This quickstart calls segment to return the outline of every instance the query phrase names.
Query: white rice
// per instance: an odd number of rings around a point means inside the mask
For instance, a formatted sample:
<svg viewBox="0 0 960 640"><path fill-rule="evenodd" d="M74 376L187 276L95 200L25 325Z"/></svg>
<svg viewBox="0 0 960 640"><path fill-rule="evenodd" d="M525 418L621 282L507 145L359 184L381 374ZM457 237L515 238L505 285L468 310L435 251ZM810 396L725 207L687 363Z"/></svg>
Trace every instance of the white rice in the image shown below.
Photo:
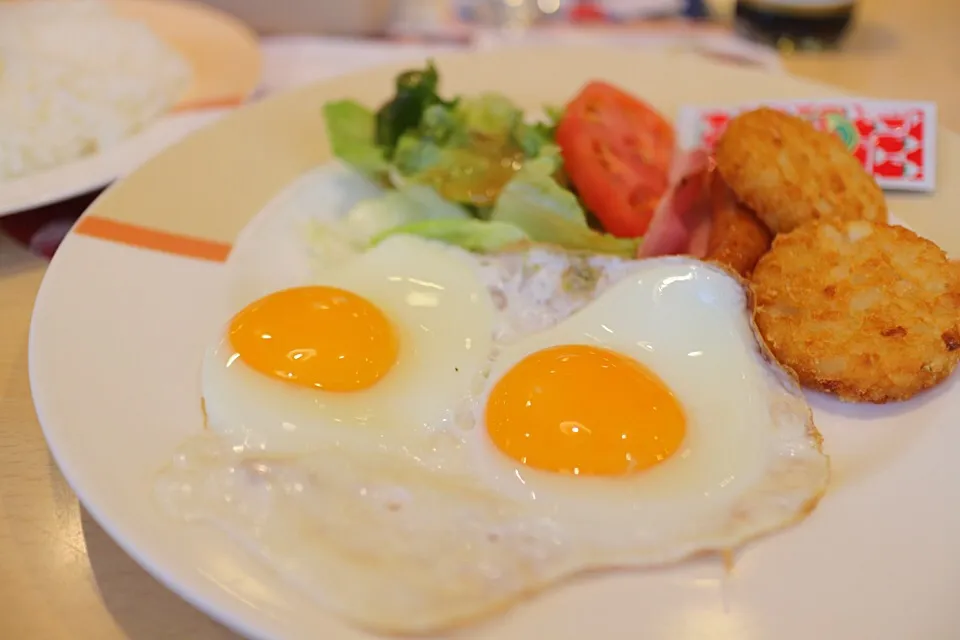
<svg viewBox="0 0 960 640"><path fill-rule="evenodd" d="M0 182L72 161L82 156L95 153L127 137L168 110L184 92L190 80L190 65L176 52L158 38L146 25L114 15L107 4L96 0L37 0L28 2L0 3Z"/></svg>

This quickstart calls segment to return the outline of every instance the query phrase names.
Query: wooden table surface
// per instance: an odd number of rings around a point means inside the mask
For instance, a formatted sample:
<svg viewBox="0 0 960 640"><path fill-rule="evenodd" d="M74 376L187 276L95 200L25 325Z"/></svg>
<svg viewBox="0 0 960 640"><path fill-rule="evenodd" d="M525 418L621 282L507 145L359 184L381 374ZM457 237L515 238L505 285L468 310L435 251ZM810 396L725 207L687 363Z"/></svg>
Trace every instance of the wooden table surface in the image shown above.
<svg viewBox="0 0 960 640"><path fill-rule="evenodd" d="M14 640L108 640L116 638L205 640L236 637L158 584L112 542L80 505L49 455L32 407L27 376L27 334L33 302L47 263L0 237L0 638ZM841 86L862 95L935 100L939 105L942 125L960 131L960 3L956 0L863 0L859 24L842 52L789 58L785 63L790 72Z"/></svg>

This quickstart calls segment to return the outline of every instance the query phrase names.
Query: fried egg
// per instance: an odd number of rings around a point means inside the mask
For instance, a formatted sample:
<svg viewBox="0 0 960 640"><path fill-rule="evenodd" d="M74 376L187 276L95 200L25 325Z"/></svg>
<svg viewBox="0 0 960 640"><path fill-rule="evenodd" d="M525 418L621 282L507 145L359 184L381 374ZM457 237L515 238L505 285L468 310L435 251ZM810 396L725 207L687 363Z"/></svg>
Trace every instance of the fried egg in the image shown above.
<svg viewBox="0 0 960 640"><path fill-rule="evenodd" d="M665 258L638 262L589 303L556 324L503 345L485 376L484 392L475 399L472 414L472 443L485 477L497 479L500 492L547 507L550 512L572 512L605 530L628 530L670 556L670 546L701 535L708 510L761 484L780 452L776 429L791 425L801 439L807 435L810 418L800 393L759 348L740 282L717 267L681 258ZM783 423L785 407L791 423ZM811 449L812 461L821 457Z"/></svg>
<svg viewBox="0 0 960 640"><path fill-rule="evenodd" d="M405 341L400 333L394 367L362 390L332 391L283 379L271 364L244 373L257 377L218 396L222 407L244 392L243 411L217 413L215 432L186 443L157 485L162 504L176 517L212 523L262 557L285 580L311 594L323 606L365 628L392 633L438 632L480 619L572 574L611 567L651 567L702 552L728 550L805 517L825 490L830 470L808 407L796 383L766 353L754 330L748 296L738 279L715 266L682 257L636 261L580 256L539 248L508 255L479 257L446 248L428 273L451 295L451 312L464 311L447 330L456 337L432 359L399 376ZM379 259L371 252L330 273L329 284L364 297L400 326L401 306L365 284L412 266L435 249L422 242L399 244ZM286 439L283 425L265 409L272 400L294 398L316 437ZM264 416L265 447L233 437L249 415ZM283 441L285 457L269 456L274 436ZM222 373L230 348L210 359ZM268 382L284 394L269 396L255 388ZM209 412L213 385L204 380ZM319 399L341 394L344 405ZM344 278L354 271L378 276ZM396 387L375 397L394 378ZM349 422L351 411L368 417ZM242 428L248 438L259 429Z"/></svg>
<svg viewBox="0 0 960 640"><path fill-rule="evenodd" d="M492 339L493 305L473 266L452 248L400 235L302 285L279 290L251 302L231 319L217 343L205 353L201 373L202 394L209 427L234 445L269 453L302 453L324 441L363 436L379 438L401 429L439 428L450 419L460 400L469 394L473 376L486 364Z"/></svg>

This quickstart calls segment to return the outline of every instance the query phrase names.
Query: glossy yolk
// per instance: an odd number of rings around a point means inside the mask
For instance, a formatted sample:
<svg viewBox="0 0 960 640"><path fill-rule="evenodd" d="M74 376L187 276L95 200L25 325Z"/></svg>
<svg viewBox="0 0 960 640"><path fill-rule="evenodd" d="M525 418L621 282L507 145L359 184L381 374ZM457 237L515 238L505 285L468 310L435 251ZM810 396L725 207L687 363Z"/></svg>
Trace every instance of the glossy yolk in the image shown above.
<svg viewBox="0 0 960 640"><path fill-rule="evenodd" d="M585 345L566 345L548 348L527 356L502 377L493 388L486 409L486 425L490 438L500 451L524 465L546 471L579 475L614 476L646 469L667 459L677 451L685 437L686 427L683 410L667 386L651 371L638 362L613 351Z"/></svg>
<svg viewBox="0 0 960 640"><path fill-rule="evenodd" d="M229 327L229 340L241 360L256 371L302 386L337 392L355 391L369 388L388 373L397 360L399 345L394 329L382 311L365 299L348 291L323 285L288 289L273 293L247 306L234 317Z"/></svg>

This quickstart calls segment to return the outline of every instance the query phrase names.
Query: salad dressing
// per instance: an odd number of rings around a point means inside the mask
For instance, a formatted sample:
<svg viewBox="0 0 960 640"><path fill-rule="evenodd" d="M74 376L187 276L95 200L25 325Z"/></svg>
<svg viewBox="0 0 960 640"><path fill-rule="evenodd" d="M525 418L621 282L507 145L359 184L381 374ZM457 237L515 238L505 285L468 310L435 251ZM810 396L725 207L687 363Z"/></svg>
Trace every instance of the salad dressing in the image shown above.
<svg viewBox="0 0 960 640"><path fill-rule="evenodd" d="M417 181L432 186L442 196L450 201L469 204L479 207L488 207L493 206L503 188L516 174L522 166L524 158L522 150L516 145L504 139L480 140L475 139L469 148L449 149L450 161L427 169L417 177Z"/></svg>

